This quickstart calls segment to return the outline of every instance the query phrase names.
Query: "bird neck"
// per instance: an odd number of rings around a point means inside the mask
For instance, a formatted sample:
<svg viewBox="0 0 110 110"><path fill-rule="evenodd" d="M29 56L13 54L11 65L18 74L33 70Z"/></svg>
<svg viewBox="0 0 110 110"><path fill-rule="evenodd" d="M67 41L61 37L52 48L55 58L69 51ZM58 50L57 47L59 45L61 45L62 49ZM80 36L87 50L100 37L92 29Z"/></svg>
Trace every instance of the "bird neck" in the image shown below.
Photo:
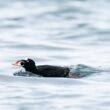
<svg viewBox="0 0 110 110"><path fill-rule="evenodd" d="M32 67L25 68L25 70L30 72L35 73L37 69L36 70L36 66L30 66Z"/></svg>

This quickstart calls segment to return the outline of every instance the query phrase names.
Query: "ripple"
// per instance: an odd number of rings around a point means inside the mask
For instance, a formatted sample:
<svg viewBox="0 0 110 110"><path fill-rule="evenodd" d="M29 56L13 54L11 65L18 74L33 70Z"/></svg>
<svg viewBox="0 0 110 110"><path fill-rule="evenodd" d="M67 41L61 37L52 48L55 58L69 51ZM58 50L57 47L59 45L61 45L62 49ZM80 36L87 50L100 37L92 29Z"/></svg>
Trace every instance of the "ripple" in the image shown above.
<svg viewBox="0 0 110 110"><path fill-rule="evenodd" d="M91 65L95 67L101 66L103 68L104 66L109 67L110 57L110 51L109 47L110 43L110 31L109 33L110 27L109 23L110 19L109 13L110 11L110 5L109 0L51 0L39 0L5 0L5 2L1 0L0 3L0 21L1 19L0 28L0 47L1 51L0 58L1 63L0 76L0 85L1 93L0 98L1 100L0 105L0 109L7 110L34 110L38 109L49 110L83 110L87 109L94 110L109 110L109 98L110 94L109 84L110 80L108 71L102 73L98 73L94 75L87 78L79 79L57 78L50 78L16 77L12 76L12 74L15 70L10 66L10 63L18 59L22 59L28 57L35 59L37 64L50 64L61 65L82 64Z"/></svg>

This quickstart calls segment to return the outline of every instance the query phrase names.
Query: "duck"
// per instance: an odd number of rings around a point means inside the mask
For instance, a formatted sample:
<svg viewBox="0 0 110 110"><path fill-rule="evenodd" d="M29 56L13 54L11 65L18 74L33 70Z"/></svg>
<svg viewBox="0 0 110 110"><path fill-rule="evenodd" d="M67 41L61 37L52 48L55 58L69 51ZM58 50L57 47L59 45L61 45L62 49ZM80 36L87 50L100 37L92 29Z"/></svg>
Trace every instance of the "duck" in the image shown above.
<svg viewBox="0 0 110 110"><path fill-rule="evenodd" d="M12 64L12 65L16 66L23 67L25 71L25 73L29 75L31 73L38 76L45 77L69 77L69 71L70 71L68 67L57 66L51 65L40 65L36 66L35 61L29 58L25 59L19 60Z"/></svg>
<svg viewBox="0 0 110 110"><path fill-rule="evenodd" d="M46 65L37 65L36 67L36 64L34 60L29 58L26 59L18 60L14 63L12 65L24 68L25 72L20 72L14 73L14 75L21 76L31 76L46 77L57 77L58 79L58 77L62 78L60 77L67 78L80 78L90 75L94 73L98 73L102 71L102 70L89 66L82 64L75 65L71 66L62 66Z"/></svg>

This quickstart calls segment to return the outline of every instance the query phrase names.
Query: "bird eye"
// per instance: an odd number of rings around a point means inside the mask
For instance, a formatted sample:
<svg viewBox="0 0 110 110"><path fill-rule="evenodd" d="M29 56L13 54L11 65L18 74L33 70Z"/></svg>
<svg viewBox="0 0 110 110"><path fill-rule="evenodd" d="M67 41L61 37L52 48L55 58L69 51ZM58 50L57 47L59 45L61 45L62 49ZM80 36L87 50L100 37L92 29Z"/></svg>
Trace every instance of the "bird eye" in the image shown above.
<svg viewBox="0 0 110 110"><path fill-rule="evenodd" d="M22 61L20 62L21 66L24 66L25 62Z"/></svg>

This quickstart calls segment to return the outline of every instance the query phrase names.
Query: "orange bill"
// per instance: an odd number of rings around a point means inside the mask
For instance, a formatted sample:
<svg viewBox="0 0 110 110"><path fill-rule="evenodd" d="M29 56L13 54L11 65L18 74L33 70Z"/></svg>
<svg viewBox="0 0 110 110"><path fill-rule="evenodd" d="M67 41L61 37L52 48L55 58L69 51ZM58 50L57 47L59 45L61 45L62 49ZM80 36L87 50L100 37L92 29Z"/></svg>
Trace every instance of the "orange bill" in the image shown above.
<svg viewBox="0 0 110 110"><path fill-rule="evenodd" d="M14 63L12 63L12 65L17 66L21 66L20 63L22 61L17 61Z"/></svg>

